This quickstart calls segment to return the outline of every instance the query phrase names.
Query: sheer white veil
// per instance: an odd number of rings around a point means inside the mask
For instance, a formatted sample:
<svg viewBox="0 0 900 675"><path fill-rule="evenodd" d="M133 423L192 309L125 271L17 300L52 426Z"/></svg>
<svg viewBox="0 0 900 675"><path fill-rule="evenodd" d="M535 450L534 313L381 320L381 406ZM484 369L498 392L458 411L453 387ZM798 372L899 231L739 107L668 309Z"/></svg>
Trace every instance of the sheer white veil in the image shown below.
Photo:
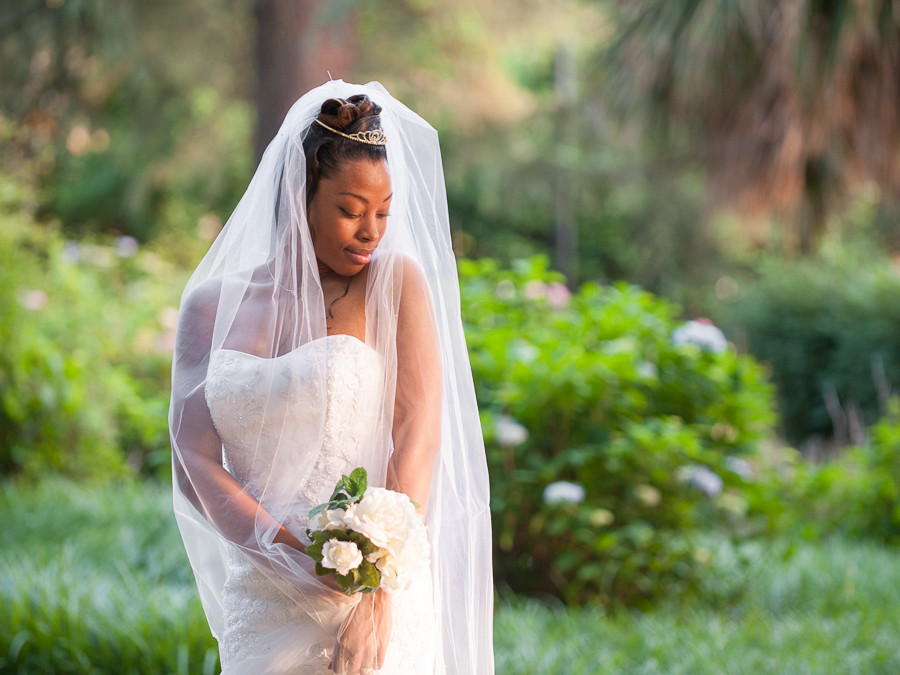
<svg viewBox="0 0 900 675"><path fill-rule="evenodd" d="M316 366L324 375L304 382L303 398L312 408L305 426L272 436L271 429L247 429L244 421L243 434L258 433L250 471L230 464L220 424L211 414L207 401L211 360L224 353L240 352L271 361L305 348L313 361L320 351L311 347L327 337L323 292L306 216L306 163L303 142L324 100L364 94L379 106L393 196L386 231L369 265L366 286L366 345L377 353L384 370L376 393L380 402L362 460L372 484L405 489L418 480L430 485L427 513L439 648L434 672L457 675L493 673L492 622L493 600L487 467L474 389L461 321L457 269L451 246L446 194L437 133L424 120L395 99L377 82L357 86L336 80L308 92L293 105L275 139L270 143L244 196L189 281L182 298L173 368L169 422L173 449L174 509L211 629L220 640L223 632L223 595L229 557L238 549L323 626L355 603L316 578L309 557L275 539L283 526L301 534L295 511L296 491L307 481L323 442L327 392L326 361ZM251 404L261 411L284 404L272 373L271 394L256 397ZM280 640L303 640L302 635L271 636L274 649Z"/></svg>

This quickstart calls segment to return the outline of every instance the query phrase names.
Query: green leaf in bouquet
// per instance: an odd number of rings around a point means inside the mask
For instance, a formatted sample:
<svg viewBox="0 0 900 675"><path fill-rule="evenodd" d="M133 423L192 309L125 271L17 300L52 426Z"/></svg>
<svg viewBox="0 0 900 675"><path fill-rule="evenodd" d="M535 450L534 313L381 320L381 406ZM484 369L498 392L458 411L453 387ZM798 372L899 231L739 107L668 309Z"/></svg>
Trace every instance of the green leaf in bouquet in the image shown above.
<svg viewBox="0 0 900 675"><path fill-rule="evenodd" d="M364 558L378 550L378 547L374 544L366 537L358 533L353 533L358 536L353 539Z"/></svg>
<svg viewBox="0 0 900 675"><path fill-rule="evenodd" d="M367 470L360 466L353 470L349 476L343 475L342 480L344 488L351 499L357 498L361 498L367 488Z"/></svg>
<svg viewBox="0 0 900 675"><path fill-rule="evenodd" d="M361 589L364 592L372 592L366 589L376 590L379 586L381 575L374 564L367 561L364 561L355 572L357 572L359 577L359 583L365 588Z"/></svg>
<svg viewBox="0 0 900 675"><path fill-rule="evenodd" d="M322 552L324 541L313 541L315 542L306 547L306 553L312 558L317 561L321 561L322 557ZM313 534L319 534L318 532Z"/></svg>
<svg viewBox="0 0 900 675"><path fill-rule="evenodd" d="M351 472L349 476L345 475L338 481L332 494L329 501L316 507L310 511L310 518L325 509L346 509L347 505L359 501L367 488L367 473L364 467L358 467Z"/></svg>
<svg viewBox="0 0 900 675"><path fill-rule="evenodd" d="M339 586L346 595L351 595L359 590L359 582L358 575L356 570L353 570L346 575L337 575L337 578Z"/></svg>

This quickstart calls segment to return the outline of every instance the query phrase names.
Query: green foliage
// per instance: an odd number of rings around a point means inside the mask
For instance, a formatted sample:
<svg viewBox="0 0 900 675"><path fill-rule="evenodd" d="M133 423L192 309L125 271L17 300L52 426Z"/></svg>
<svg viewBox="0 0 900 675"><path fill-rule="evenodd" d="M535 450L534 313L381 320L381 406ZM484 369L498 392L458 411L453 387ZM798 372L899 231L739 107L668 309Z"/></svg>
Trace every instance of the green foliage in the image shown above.
<svg viewBox="0 0 900 675"><path fill-rule="evenodd" d="M0 565L5 570L0 581L0 672L62 674L101 673L168 673L212 675L219 672L218 651L205 619L192 574L171 511L171 487L152 484L125 483L87 489L66 482L48 481L34 487L0 486Z"/></svg>
<svg viewBox="0 0 900 675"><path fill-rule="evenodd" d="M737 547L718 537L703 539L714 555L700 585L701 601L675 596L665 599L651 612L610 613L600 608L564 608L521 599L502 599L497 606L494 631L497 672L513 674L690 673L801 673L892 672L900 670L896 639L900 626L900 561L894 552L872 544L835 539L824 543L790 542L791 557L772 554L789 542L747 542ZM0 636L0 673L168 673L207 675L219 672L216 643L211 637L171 510L171 488L151 483L85 488L62 482L45 482L37 486L3 485L0 490Z"/></svg>
<svg viewBox="0 0 900 675"><path fill-rule="evenodd" d="M796 460L787 472L767 486L764 500L780 502L783 506L778 528L786 532L794 532L808 538L818 538L831 534L839 534L846 537L871 540L881 544L900 545L900 399L892 399L888 414L871 427L868 441L865 445L848 448L839 458L820 464L812 464Z"/></svg>
<svg viewBox="0 0 900 675"><path fill-rule="evenodd" d="M379 549L367 537L355 531L344 529L308 530L306 530L312 544L306 547L306 552L316 563L316 574L322 576L334 574L341 589L349 596L358 592L367 593L376 591L381 581L381 573L368 557ZM329 501L314 508L309 515L313 516L322 511L339 509L346 510L348 506L361 500L368 486L366 469L358 466L349 475L343 475L337 484ZM326 542L331 540L344 541L355 543L363 558L358 567L343 575L323 565L323 548Z"/></svg>
<svg viewBox="0 0 900 675"><path fill-rule="evenodd" d="M66 242L52 226L39 225L30 214L31 192L21 181L0 173L0 395L0 473L22 473L33 478L51 471L85 477L107 477L127 473L129 465L144 472L167 471L169 456L166 417L171 341L174 329L174 308L179 280L167 264L150 251L132 251L129 240L108 243Z"/></svg>
<svg viewBox="0 0 900 675"><path fill-rule="evenodd" d="M750 455L773 421L771 388L752 359L729 352L713 353L691 344L674 345L670 336L677 324L675 307L637 288L621 284L610 288L587 284L571 297L543 258L533 258L505 271L492 261L460 261L463 316L483 421L491 479L495 542L496 577L517 592L554 594L573 604L586 601L638 603L692 587L709 562L709 554L692 535L724 516L739 520L747 505L745 493L751 487L732 468L734 456ZM573 481L585 487L586 496L581 504L546 504L540 498L546 485L559 480ZM696 467L707 467L724 481L723 493L712 500L683 477ZM526 441L503 439L509 415L528 430Z"/></svg>
<svg viewBox="0 0 900 675"><path fill-rule="evenodd" d="M895 610L900 597L900 564L894 552L869 544L832 540L798 545L787 561L771 554L769 547L753 543L739 548L714 546L722 558L738 555L750 558L746 569L717 564L708 569L704 582L740 586L745 590L737 600L722 604L704 595L701 602L686 602L680 597L667 598L651 612L609 613L600 608L564 608L516 598L500 604L495 614L495 653L497 672L513 675L615 675L622 673L667 673L717 675L724 673L812 673L834 675L893 672L900 669L900 657L894 636L900 628L900 614Z"/></svg>
<svg viewBox="0 0 900 675"><path fill-rule="evenodd" d="M360 533L349 530L321 530L308 532L312 544L306 547L306 552L316 563L315 567L317 576L334 575L342 591L349 596L358 593L370 593L376 591L381 581L381 573L373 562L366 558L377 551L377 547L366 537ZM346 574L339 574L335 569L326 567L322 564L324 543L333 540L351 542L355 544L364 558L357 568L351 570Z"/></svg>
<svg viewBox="0 0 900 675"><path fill-rule="evenodd" d="M198 218L211 212L225 213L237 201L252 169L252 108L243 97L250 88L249 69L241 66L250 59L252 24L233 0L199 0L190 3L90 0L50 3L39 0L22 0L0 18L0 55L6 66L0 73L0 112L18 124L2 162L14 170L22 157L38 161L41 167L41 205L55 214L69 234L130 234L145 242L176 229L187 233L197 227Z"/></svg>
<svg viewBox="0 0 900 675"><path fill-rule="evenodd" d="M358 467L351 472L349 476L345 475L338 481L329 501L314 508L308 515L312 516L326 509L338 509L346 510L348 505L359 501L363 496L368 486L366 468Z"/></svg>
<svg viewBox="0 0 900 675"><path fill-rule="evenodd" d="M888 391L900 385L900 279L889 261L869 252L853 252L842 246L816 259L788 262L767 260L760 265L758 281L748 285L741 298L727 309L725 320L737 331L746 333L748 351L771 365L773 382L777 385L782 431L789 442L798 444L814 436L835 439L840 445L855 441L853 430L873 423L881 416Z"/></svg>

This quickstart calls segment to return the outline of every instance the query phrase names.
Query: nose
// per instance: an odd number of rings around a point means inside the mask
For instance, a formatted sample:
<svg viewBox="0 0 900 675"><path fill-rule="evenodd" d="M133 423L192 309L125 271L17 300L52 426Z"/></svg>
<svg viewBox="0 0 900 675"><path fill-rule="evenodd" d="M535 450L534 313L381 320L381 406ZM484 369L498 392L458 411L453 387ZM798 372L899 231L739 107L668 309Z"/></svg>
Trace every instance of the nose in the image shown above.
<svg viewBox="0 0 900 675"><path fill-rule="evenodd" d="M362 218L360 223L360 227L357 232L357 237L362 241L367 242L377 241L380 237L379 221L376 214L370 214Z"/></svg>

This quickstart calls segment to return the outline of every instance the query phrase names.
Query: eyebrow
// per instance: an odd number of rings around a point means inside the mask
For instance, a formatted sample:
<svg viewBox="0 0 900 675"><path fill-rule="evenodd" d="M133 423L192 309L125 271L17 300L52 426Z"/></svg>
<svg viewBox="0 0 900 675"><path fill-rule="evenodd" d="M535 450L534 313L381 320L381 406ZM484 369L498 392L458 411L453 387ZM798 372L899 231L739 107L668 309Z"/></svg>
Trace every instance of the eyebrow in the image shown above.
<svg viewBox="0 0 900 675"><path fill-rule="evenodd" d="M345 195L354 197L358 199L367 204L369 203L369 200L362 196L351 192L340 192L339 195ZM392 192L382 203L389 201L392 198L393 194Z"/></svg>

